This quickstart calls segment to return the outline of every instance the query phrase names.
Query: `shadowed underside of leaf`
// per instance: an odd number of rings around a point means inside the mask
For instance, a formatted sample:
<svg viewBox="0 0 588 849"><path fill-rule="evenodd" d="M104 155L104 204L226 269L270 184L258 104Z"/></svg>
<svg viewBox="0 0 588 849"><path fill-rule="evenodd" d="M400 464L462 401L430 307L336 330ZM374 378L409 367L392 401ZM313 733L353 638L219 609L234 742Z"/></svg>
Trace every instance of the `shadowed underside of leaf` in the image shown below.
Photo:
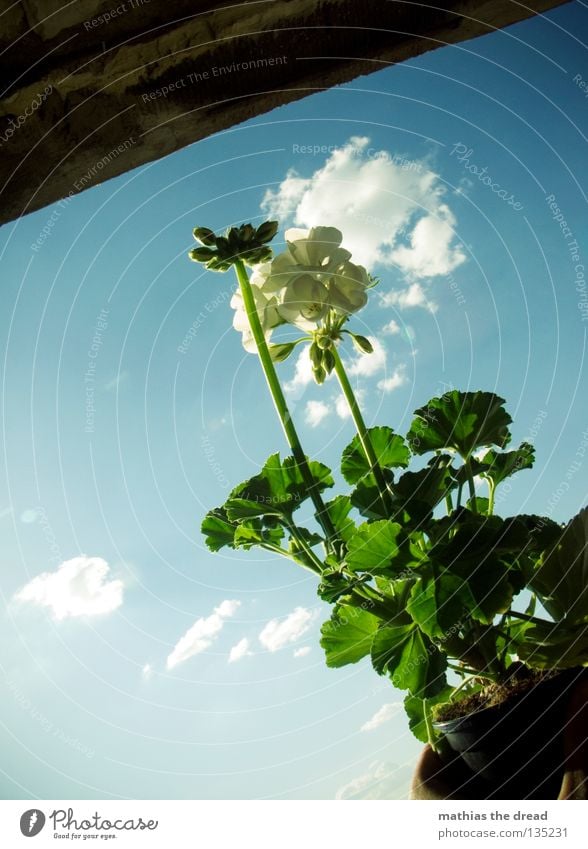
<svg viewBox="0 0 588 849"><path fill-rule="evenodd" d="M578 621L588 616L588 508L585 508L572 519L561 533L560 538L543 557L543 561L530 580L530 587L538 593L545 608L556 620L566 618L570 621Z"/></svg>
<svg viewBox="0 0 588 849"><path fill-rule="evenodd" d="M407 436L412 451L417 454L440 449L452 448L464 457L468 457L479 447L494 445L504 448L510 440L509 426L513 420L503 407L505 400L491 392L460 392L455 390L429 401L428 405L415 411L415 419Z"/></svg>
<svg viewBox="0 0 588 849"><path fill-rule="evenodd" d="M407 467L410 457L410 451L402 436L395 434L390 427L374 427L367 430L379 465L383 468ZM355 484L372 470L363 450L359 436L356 435L348 446L343 451L341 466L341 471L346 481L350 484Z"/></svg>

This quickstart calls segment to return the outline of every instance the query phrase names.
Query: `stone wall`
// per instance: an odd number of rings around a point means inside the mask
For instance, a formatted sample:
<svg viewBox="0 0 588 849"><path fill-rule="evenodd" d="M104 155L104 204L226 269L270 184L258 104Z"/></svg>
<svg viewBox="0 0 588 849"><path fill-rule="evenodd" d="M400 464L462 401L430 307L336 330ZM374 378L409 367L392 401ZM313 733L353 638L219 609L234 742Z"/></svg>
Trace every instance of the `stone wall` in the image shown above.
<svg viewBox="0 0 588 849"><path fill-rule="evenodd" d="M524 5L511 0L448 2L440 0L430 5L374 0L254 0L239 3L187 0L79 0L66 4L61 0L1 0L0 69L3 93L0 103L0 224L94 185L273 108L426 51L484 34L559 4L563 0L530 0Z"/></svg>

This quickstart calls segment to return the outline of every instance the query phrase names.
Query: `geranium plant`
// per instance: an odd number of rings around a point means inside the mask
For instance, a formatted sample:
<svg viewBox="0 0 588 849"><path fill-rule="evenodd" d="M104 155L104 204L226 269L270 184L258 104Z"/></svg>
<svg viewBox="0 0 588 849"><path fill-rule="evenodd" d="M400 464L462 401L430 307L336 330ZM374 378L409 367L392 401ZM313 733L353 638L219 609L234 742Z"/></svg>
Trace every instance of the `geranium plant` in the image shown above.
<svg viewBox="0 0 588 849"><path fill-rule="evenodd" d="M366 304L369 290L377 282L343 249L341 232L330 227L286 231L286 250L273 258L269 244L278 230L278 222L266 222L256 229L249 223L219 236L201 227L193 232L200 244L189 255L215 272L235 268L238 286L232 301L235 328L242 333L244 348L258 356L292 455L272 454L256 476L236 486L222 506L210 510L201 526L210 550L262 547L316 574L319 598L333 605L332 615L321 628L327 666L339 667L370 656L374 669L404 693L410 727L418 739L439 747L439 733L434 726L435 711L509 678L533 675L533 671L577 667L588 663L588 515L585 509L564 527L544 516L520 515L505 518L495 514L496 492L507 478L533 467L534 449L528 442L511 449L510 417L500 396L484 391L450 391L417 409L408 433L400 436L389 424L367 428L339 352L347 339L367 357L372 352L370 341L347 327L353 315ZM306 345L318 385L334 372L347 402L358 433L342 451L340 470L349 487L345 493L326 496L335 483L330 469L305 454L284 396L276 368L299 345ZM274 331L286 323L302 333L293 341L271 342ZM309 528L298 523L298 509L310 499L317 524Z"/></svg>

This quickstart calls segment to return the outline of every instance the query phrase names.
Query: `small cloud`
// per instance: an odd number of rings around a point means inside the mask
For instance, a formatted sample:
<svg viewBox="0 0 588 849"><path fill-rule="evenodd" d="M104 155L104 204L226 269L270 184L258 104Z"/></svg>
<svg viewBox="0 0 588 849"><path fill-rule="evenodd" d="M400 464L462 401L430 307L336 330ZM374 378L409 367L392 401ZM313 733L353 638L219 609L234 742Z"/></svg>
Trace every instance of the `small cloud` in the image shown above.
<svg viewBox="0 0 588 849"><path fill-rule="evenodd" d="M352 415L347 401L344 395L341 392L335 399L335 410L340 419L347 419ZM361 407L365 398L365 389L359 388L354 390L357 402Z"/></svg>
<svg viewBox="0 0 588 849"><path fill-rule="evenodd" d="M393 319L386 324L382 328L382 332L389 335L396 335L401 332L401 328L399 324Z"/></svg>
<svg viewBox="0 0 588 849"><path fill-rule="evenodd" d="M167 668L171 669L190 658L207 650L212 644L224 626L224 620L234 615L240 605L240 601L232 600L226 600L216 607L211 615L198 619L190 629L180 639L167 659Z"/></svg>
<svg viewBox="0 0 588 849"><path fill-rule="evenodd" d="M129 371L122 371L104 385L104 389L107 391L112 391L117 389L122 384L127 381L129 375Z"/></svg>
<svg viewBox="0 0 588 849"><path fill-rule="evenodd" d="M259 635L259 641L269 652L273 652L277 651L290 643L294 642L309 630L313 619L313 615L311 611L302 607L298 607L282 620L274 619L268 622Z"/></svg>
<svg viewBox="0 0 588 849"><path fill-rule="evenodd" d="M387 394L404 385L408 382L405 372L406 367L403 365L399 365L389 377L384 378L378 382L377 387L380 390L384 393Z"/></svg>
<svg viewBox="0 0 588 849"><path fill-rule="evenodd" d="M376 761L369 766L367 772L359 776L343 786L336 793L336 800L362 799L371 800L389 800L406 798L410 784L411 772L405 767L383 762Z"/></svg>
<svg viewBox="0 0 588 849"><path fill-rule="evenodd" d="M321 401L311 400L307 402L305 410L305 422L315 429L329 414L330 412L328 405Z"/></svg>
<svg viewBox="0 0 588 849"><path fill-rule="evenodd" d="M384 306L395 306L401 309L420 307L427 309L430 313L435 313L439 306L428 296L421 284L417 282L413 282L406 288L402 290L389 292L381 296L381 304Z"/></svg>
<svg viewBox="0 0 588 849"><path fill-rule="evenodd" d="M237 611L241 604L241 602L236 600L225 600L215 609L215 613L224 618L229 618L233 616Z"/></svg>
<svg viewBox="0 0 588 849"><path fill-rule="evenodd" d="M355 376L369 377L384 369L386 365L387 355L386 349L376 337L368 336L373 348L373 352L369 354L357 353L354 359L347 366L348 375Z"/></svg>
<svg viewBox="0 0 588 849"><path fill-rule="evenodd" d="M389 721L401 711L403 706L401 702L386 703L373 715L371 719L366 722L361 726L360 731L365 732L373 731L385 723Z"/></svg>
<svg viewBox="0 0 588 849"><path fill-rule="evenodd" d="M142 676L144 680L148 680L152 677L153 671L153 670L152 666L148 663L146 663L142 668Z"/></svg>
<svg viewBox="0 0 588 849"><path fill-rule="evenodd" d="M393 261L404 271L416 277L428 278L447 274L466 261L466 257L461 244L453 244L456 221L455 217L446 204L441 204L434 213L422 217L416 224L410 236L410 246L400 245L391 254Z"/></svg>
<svg viewBox="0 0 588 849"><path fill-rule="evenodd" d="M64 562L53 572L45 572L36 577L14 596L17 601L32 603L50 608L54 619L61 620L71 617L100 615L112 612L123 603L123 581L106 579L110 569L106 561L101 558L82 555Z"/></svg>
<svg viewBox="0 0 588 849"><path fill-rule="evenodd" d="M252 653L249 649L250 644L248 638L242 638L239 642L230 649L228 660L229 664L235 662L247 656L251 656Z"/></svg>
<svg viewBox="0 0 588 849"><path fill-rule="evenodd" d="M284 391L289 394L295 394L298 398L302 394L307 385L313 382L313 378L312 363L307 348L305 347L300 350L296 361L294 377L291 380L284 383Z"/></svg>
<svg viewBox="0 0 588 849"><path fill-rule="evenodd" d="M39 517L38 511L32 508L24 510L20 515L20 521L24 524L31 524L37 521ZM11 512L9 507L8 512Z"/></svg>
<svg viewBox="0 0 588 849"><path fill-rule="evenodd" d="M459 181L458 186L453 193L457 195L469 196L470 192L474 185L473 181L466 177L462 177Z"/></svg>
<svg viewBox="0 0 588 849"><path fill-rule="evenodd" d="M307 656L311 651L311 646L304 646L294 650L293 655L295 658L299 658Z"/></svg>

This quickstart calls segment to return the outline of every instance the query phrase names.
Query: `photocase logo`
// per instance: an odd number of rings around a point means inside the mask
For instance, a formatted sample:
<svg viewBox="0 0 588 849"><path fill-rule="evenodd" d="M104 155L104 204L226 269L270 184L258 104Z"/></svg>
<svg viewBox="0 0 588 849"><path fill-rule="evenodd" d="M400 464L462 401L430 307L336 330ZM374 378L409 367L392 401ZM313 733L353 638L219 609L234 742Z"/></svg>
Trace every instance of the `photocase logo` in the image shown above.
<svg viewBox="0 0 588 849"><path fill-rule="evenodd" d="M32 809L23 813L20 820L20 828L23 835L28 837L32 837L38 835L44 827L46 819L44 813L38 809Z"/></svg>

